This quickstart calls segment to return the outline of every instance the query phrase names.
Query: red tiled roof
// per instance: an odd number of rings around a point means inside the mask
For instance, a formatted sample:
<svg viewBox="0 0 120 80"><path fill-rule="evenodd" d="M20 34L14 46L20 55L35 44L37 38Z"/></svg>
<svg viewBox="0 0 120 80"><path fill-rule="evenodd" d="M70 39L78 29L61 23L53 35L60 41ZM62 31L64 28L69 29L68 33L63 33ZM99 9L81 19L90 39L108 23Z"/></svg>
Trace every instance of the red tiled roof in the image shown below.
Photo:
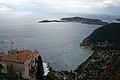
<svg viewBox="0 0 120 80"><path fill-rule="evenodd" d="M37 51L24 50L16 51L18 50L14 50L10 52L9 51L8 56L7 54L4 58L4 61L11 62L24 63L27 59L31 58L31 59L38 56L36 55L39 55L39 52Z"/></svg>

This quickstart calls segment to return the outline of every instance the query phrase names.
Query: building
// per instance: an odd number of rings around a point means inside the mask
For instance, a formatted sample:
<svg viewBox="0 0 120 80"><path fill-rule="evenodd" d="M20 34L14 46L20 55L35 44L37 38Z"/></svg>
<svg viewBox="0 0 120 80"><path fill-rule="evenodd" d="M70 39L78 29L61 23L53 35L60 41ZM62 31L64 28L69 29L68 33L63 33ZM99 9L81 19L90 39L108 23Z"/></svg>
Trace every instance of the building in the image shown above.
<svg viewBox="0 0 120 80"><path fill-rule="evenodd" d="M17 49L13 49L10 51L8 51L8 54L4 56L3 62L7 64L8 67L12 66L14 70L18 75L21 74L21 76L25 79L29 79L32 74L33 71L36 71L33 69L36 69L36 65L37 67L36 62L37 60L39 55L40 55L38 51L23 50L19 50L19 52Z"/></svg>
<svg viewBox="0 0 120 80"><path fill-rule="evenodd" d="M0 52L0 61L1 63L5 54L4 52Z"/></svg>

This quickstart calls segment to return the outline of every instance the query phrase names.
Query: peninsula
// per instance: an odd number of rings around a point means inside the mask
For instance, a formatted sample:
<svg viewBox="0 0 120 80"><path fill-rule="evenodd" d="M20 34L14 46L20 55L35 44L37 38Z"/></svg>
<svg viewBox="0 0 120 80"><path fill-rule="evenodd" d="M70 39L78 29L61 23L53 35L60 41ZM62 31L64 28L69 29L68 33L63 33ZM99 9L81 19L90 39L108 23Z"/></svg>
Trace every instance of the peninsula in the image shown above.
<svg viewBox="0 0 120 80"><path fill-rule="evenodd" d="M43 23L54 22L75 22L84 24L88 24L101 25L105 25L109 23L107 22L105 22L101 20L97 19L93 19L80 17L72 17L68 18L62 18L59 20L45 20L39 21L39 23Z"/></svg>

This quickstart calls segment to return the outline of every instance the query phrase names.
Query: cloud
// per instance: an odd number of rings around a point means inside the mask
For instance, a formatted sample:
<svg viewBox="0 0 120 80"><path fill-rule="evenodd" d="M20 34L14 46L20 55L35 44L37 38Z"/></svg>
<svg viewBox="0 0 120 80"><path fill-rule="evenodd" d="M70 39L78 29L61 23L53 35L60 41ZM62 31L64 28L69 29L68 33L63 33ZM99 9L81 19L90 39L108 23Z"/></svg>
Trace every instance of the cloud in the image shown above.
<svg viewBox="0 0 120 80"><path fill-rule="evenodd" d="M0 0L0 3L5 4L12 4L16 5L20 4L25 3L28 1L26 0Z"/></svg>
<svg viewBox="0 0 120 80"><path fill-rule="evenodd" d="M0 5L0 13L4 13L10 11L12 11L12 9L3 5Z"/></svg>
<svg viewBox="0 0 120 80"><path fill-rule="evenodd" d="M51 8L56 11L61 12L88 12L86 13L90 12L90 13L94 12L94 13L99 9L103 9L110 6L120 6L120 0L41 0L38 2L37 3L39 6L41 2L43 4L41 5L47 6Z"/></svg>
<svg viewBox="0 0 120 80"><path fill-rule="evenodd" d="M92 12L90 13L98 11L99 9L103 9L108 7L110 6L111 8L111 6L115 7L118 6L116 7L120 6L120 0L0 0L0 5L5 5L4 6L4 7L2 7L0 6L1 10L3 9L7 11L8 8L8 11L11 7L11 6L7 7L6 8L5 6L9 5L13 5L12 6L12 10L19 11L19 10L23 11L26 10L24 11L35 12L41 11L46 12L53 12L51 11L58 12Z"/></svg>

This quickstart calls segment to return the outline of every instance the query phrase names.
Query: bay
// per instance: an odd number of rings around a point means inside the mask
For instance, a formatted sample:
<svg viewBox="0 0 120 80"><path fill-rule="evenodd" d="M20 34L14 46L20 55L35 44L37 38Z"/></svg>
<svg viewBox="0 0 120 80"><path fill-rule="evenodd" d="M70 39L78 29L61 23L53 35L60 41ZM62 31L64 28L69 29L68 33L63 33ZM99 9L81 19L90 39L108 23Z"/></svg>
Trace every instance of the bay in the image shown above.
<svg viewBox="0 0 120 80"><path fill-rule="evenodd" d="M11 39L14 43L14 44L12 47L13 48L22 49L39 50L40 53L43 59L43 61L48 62L53 69L56 70L70 70L74 69L88 57L92 52L91 50L80 47L80 44L83 40L85 38L89 35L96 29L101 26L95 25L91 25L76 23L41 23L43 24L36 23L33 23L29 24L17 24L4 26L0 26L0 39L1 41L5 41L5 43L0 43L0 51L6 51L10 50L11 46L9 45Z"/></svg>

